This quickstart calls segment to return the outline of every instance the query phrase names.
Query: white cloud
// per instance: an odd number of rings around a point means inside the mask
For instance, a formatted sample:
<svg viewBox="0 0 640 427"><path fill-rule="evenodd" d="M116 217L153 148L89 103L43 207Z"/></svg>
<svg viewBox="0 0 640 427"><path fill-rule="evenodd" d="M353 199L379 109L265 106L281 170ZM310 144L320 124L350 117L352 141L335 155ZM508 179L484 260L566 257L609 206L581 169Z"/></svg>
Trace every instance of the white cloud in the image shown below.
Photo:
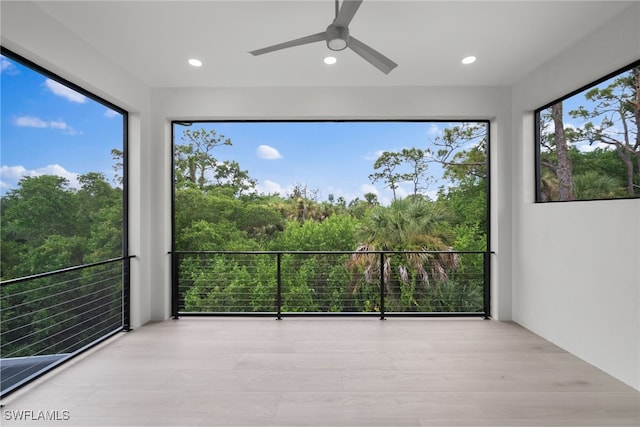
<svg viewBox="0 0 640 427"><path fill-rule="evenodd" d="M260 193L268 194L272 194L277 193L281 195L285 194L284 188L279 184L273 181L268 180L264 180L264 181L258 184L257 188Z"/></svg>
<svg viewBox="0 0 640 427"><path fill-rule="evenodd" d="M367 153L364 158L365 160L374 161L378 159L384 152L384 150L378 150L376 151Z"/></svg>
<svg viewBox="0 0 640 427"><path fill-rule="evenodd" d="M15 119L14 122L15 125L21 127L44 128L48 127L48 124L39 118L31 116L22 116Z"/></svg>
<svg viewBox="0 0 640 427"><path fill-rule="evenodd" d="M19 181L20 178L24 176L34 176L28 172L23 166L5 166L3 165L0 169L0 176L4 182L5 178L11 181Z"/></svg>
<svg viewBox="0 0 640 427"><path fill-rule="evenodd" d="M376 195L376 196L379 195L379 191L374 185L370 184L361 184L359 188L363 194L372 193Z"/></svg>
<svg viewBox="0 0 640 427"><path fill-rule="evenodd" d="M581 144L576 144L576 148L581 152L590 152L594 151L599 148L600 149L607 150L612 149L615 147L610 144L602 143L603 142L599 142L597 143L591 144L587 143Z"/></svg>
<svg viewBox="0 0 640 427"><path fill-rule="evenodd" d="M69 128L67 124L65 122L57 121L51 121L49 124L49 126L53 129L67 130Z"/></svg>
<svg viewBox="0 0 640 427"><path fill-rule="evenodd" d="M119 116L119 113L111 109L106 109L104 113L104 116L108 118L113 118Z"/></svg>
<svg viewBox="0 0 640 427"><path fill-rule="evenodd" d="M69 102L84 103L87 101L87 98L83 95L70 88L50 79L46 79L45 85L54 95L66 98Z"/></svg>
<svg viewBox="0 0 640 427"><path fill-rule="evenodd" d="M45 175L53 175L62 177L67 179L71 188L79 188L80 186L78 179L79 174L68 171L63 166L56 164L48 165L41 168L30 170L21 165L13 166L9 166L3 165L0 169L0 186L4 189L15 188L22 177L35 177Z"/></svg>
<svg viewBox="0 0 640 427"><path fill-rule="evenodd" d="M270 146L266 145L260 145L257 149L256 151L257 155L261 158L270 160L282 158L282 156L278 151L278 150Z"/></svg>
<svg viewBox="0 0 640 427"><path fill-rule="evenodd" d="M440 128L437 124L434 123L433 122L427 132L427 135L430 136L437 136L441 134L442 132Z"/></svg>
<svg viewBox="0 0 640 427"><path fill-rule="evenodd" d="M0 59L0 70L3 71L11 67L12 65L8 60L3 57L1 58Z"/></svg>
<svg viewBox="0 0 640 427"><path fill-rule="evenodd" d="M66 123L61 121L51 121L49 124L50 128L55 129L62 130L64 134L73 135L77 135L82 134L82 132L76 130L70 126Z"/></svg>
<svg viewBox="0 0 640 427"><path fill-rule="evenodd" d="M550 122L545 123L545 127L541 130L541 134L543 135L547 135L554 134L555 132L555 123L552 121L548 121ZM582 124L577 125L573 123L568 122L564 122L563 124L566 131L568 129L573 131L577 131L584 128L584 123Z"/></svg>
<svg viewBox="0 0 640 427"><path fill-rule="evenodd" d="M82 134L82 131L79 131L70 126L66 122L60 121L53 121L47 122L37 117L31 116L20 116L15 119L14 122L15 125L20 127L43 128L47 128L59 130L63 131L64 134L73 135L77 135Z"/></svg>
<svg viewBox="0 0 640 427"><path fill-rule="evenodd" d="M8 73L6 74L12 75L19 74L19 72L13 64L3 56L0 56L0 72L3 73Z"/></svg>

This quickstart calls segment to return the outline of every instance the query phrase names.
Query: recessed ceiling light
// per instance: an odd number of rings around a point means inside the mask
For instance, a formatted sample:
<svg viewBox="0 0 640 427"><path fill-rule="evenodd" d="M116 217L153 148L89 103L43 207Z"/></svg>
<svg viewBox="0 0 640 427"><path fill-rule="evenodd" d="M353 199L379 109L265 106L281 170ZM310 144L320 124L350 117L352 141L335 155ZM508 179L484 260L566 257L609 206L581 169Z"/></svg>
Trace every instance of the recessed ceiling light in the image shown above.
<svg viewBox="0 0 640 427"><path fill-rule="evenodd" d="M188 62L191 66L195 67L199 67L202 66L202 61L201 61L197 59L192 59L194 58L190 59L189 58Z"/></svg>
<svg viewBox="0 0 640 427"><path fill-rule="evenodd" d="M337 59L336 58L332 56L327 56L329 57L325 57L323 61L324 61L324 63L328 65L332 65L336 63L337 61Z"/></svg>
<svg viewBox="0 0 640 427"><path fill-rule="evenodd" d="M477 58L474 56L468 56L464 58L463 58L461 62L466 65L471 64L475 62Z"/></svg>

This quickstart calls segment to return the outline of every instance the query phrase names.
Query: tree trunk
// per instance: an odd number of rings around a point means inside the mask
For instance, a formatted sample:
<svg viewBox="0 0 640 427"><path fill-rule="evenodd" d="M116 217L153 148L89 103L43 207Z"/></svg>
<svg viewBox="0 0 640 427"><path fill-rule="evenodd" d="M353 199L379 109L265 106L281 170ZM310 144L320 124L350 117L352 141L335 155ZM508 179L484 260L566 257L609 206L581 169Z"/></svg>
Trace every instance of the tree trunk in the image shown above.
<svg viewBox="0 0 640 427"><path fill-rule="evenodd" d="M563 116L563 109L562 102L554 104L551 108L551 115L555 129L555 143L558 162L556 172L558 179L559 200L574 200L572 177L572 169L568 153L568 148L564 131Z"/></svg>
<svg viewBox="0 0 640 427"><path fill-rule="evenodd" d="M635 149L636 161L638 169L637 173L638 175L638 182L640 185L640 66L633 69L633 73L635 77L635 84L636 106L635 113L636 135ZM633 196L635 192L633 188L630 194Z"/></svg>
<svg viewBox="0 0 640 427"><path fill-rule="evenodd" d="M620 158L624 164L626 168L626 189L629 196L633 196L634 192L634 185L633 181L634 175L634 169L633 162L631 156L631 151L629 145L623 146L618 149L618 154ZM635 154L638 155L638 153Z"/></svg>

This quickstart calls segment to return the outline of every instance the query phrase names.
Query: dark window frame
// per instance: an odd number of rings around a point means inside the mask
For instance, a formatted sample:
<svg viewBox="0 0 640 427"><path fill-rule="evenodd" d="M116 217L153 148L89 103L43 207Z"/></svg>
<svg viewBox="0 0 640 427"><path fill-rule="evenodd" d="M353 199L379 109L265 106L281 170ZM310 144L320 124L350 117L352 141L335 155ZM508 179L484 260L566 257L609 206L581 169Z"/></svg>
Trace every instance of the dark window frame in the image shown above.
<svg viewBox="0 0 640 427"><path fill-rule="evenodd" d="M175 152L176 127L181 126L188 127L198 123L294 123L298 122L309 123L355 123L362 122L417 123L462 123L473 122L485 124L487 133L486 158L487 175L486 182L486 250L484 261L485 286L483 300L484 318L488 320L491 316L491 285L492 269L491 256L495 254L492 242L492 205L491 201L492 189L491 157L492 139L491 127L493 123L492 119L462 118L448 120L442 119L343 119L213 119L174 119L170 121L171 129L170 189L171 205L171 277L171 306L172 318L179 318L178 302L179 298L177 271L177 253L175 245Z"/></svg>
<svg viewBox="0 0 640 427"><path fill-rule="evenodd" d="M541 146L540 142L541 134L540 129L541 113L555 104L566 100L587 91L608 80L618 76L636 67L640 66L640 59L639 59L604 76L590 83L584 85L575 90L540 107L534 110L534 141L535 197L535 203L581 202L590 201L621 200L633 200L639 198L631 196L607 198L586 199L566 200L555 200L543 201L541 195L541 174L542 170L541 163Z"/></svg>

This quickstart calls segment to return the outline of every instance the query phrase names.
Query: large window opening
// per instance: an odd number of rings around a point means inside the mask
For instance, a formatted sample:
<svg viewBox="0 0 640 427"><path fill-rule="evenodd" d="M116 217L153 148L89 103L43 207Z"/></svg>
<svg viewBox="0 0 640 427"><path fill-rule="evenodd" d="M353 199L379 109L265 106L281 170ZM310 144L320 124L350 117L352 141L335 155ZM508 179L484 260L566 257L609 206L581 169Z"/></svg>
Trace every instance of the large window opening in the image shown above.
<svg viewBox="0 0 640 427"><path fill-rule="evenodd" d="M640 60L590 85L536 110L536 201L540 202L634 198L640 197Z"/></svg>
<svg viewBox="0 0 640 427"><path fill-rule="evenodd" d="M1 299L1 395L7 394L115 332L128 328L128 262L126 210L126 155L127 113L122 109L92 94L4 48L0 57L2 90L1 95L2 161L0 183L1 207Z"/></svg>
<svg viewBox="0 0 640 427"><path fill-rule="evenodd" d="M378 315L439 313L488 315L487 255L488 251L488 122L362 121L327 122L301 121L295 122L177 122L173 123L174 159L174 280L173 306L174 316L192 314L249 314L344 313Z"/></svg>

